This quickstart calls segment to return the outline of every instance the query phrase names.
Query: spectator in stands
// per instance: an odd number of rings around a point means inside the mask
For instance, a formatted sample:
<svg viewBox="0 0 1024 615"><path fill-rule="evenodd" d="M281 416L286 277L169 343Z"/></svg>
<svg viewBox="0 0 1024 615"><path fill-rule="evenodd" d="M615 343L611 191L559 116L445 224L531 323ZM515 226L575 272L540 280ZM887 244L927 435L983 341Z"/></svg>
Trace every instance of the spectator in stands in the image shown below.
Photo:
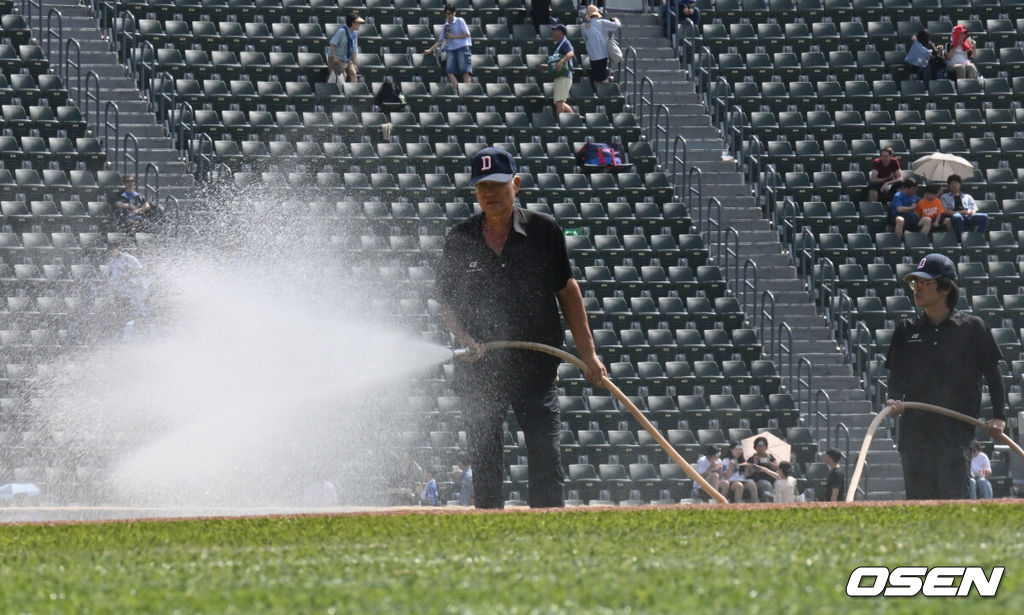
<svg viewBox="0 0 1024 615"><path fill-rule="evenodd" d="M117 225L121 231L133 236L135 232L150 232L161 221L163 214L163 208L156 204L150 203L143 194L135 190L135 177L127 174L124 178L124 189L112 196L112 205L115 213Z"/></svg>
<svg viewBox="0 0 1024 615"><path fill-rule="evenodd" d="M973 230L984 233L987 229L988 215L977 211L977 205L971 195L962 193L962 179L959 175L953 174L947 180L947 192L941 198L946 215L950 216L953 228L959 241L962 237L963 230Z"/></svg>
<svg viewBox="0 0 1024 615"><path fill-rule="evenodd" d="M420 505L427 506L438 506L440 502L439 492L436 479L428 475L427 480L420 491L419 500Z"/></svg>
<svg viewBox="0 0 1024 615"><path fill-rule="evenodd" d="M844 501L845 497L843 491L845 484L845 478L843 470L838 466L843 457L839 451L833 448L829 448L824 455L824 461L831 471L827 477L825 495L827 501L832 502Z"/></svg>
<svg viewBox="0 0 1024 615"><path fill-rule="evenodd" d="M924 311L899 322L894 329L885 364L889 371L887 404L899 419L898 443L903 469L907 499L969 499L970 457L967 449L974 438L974 427L960 421L925 411L904 408L904 400L939 405L976 418L980 413L983 379L988 385L994 418L987 421L987 433L993 437L1005 429L1005 388L999 364L1003 356L989 328L981 318L955 309L960 293L956 280L956 268L952 260L941 254L933 253L926 256L905 279L912 290L915 304Z"/></svg>
<svg viewBox="0 0 1024 615"><path fill-rule="evenodd" d="M769 503L773 497L773 481L777 478L778 462L774 455L767 451L768 443L766 438L759 436L754 441L754 454L747 459L746 477L753 480L756 484L760 501Z"/></svg>
<svg viewBox="0 0 1024 615"><path fill-rule="evenodd" d="M472 55L471 46L472 42L468 27L463 18L456 16L456 7L452 4L446 4L445 9L445 24L435 43L424 51L424 55L428 55L439 47L446 51L446 74L453 88L458 85L460 77L464 83L470 83L472 78Z"/></svg>
<svg viewBox="0 0 1024 615"><path fill-rule="evenodd" d="M743 445L735 441L730 444L728 459L723 462L724 475L727 481L728 493L722 493L730 498L733 503L739 503L744 501L751 502L757 501L757 487L755 482L745 476L745 463L743 455Z"/></svg>
<svg viewBox="0 0 1024 615"><path fill-rule="evenodd" d="M358 53L358 28L366 21L359 16L358 12L351 12L346 17L345 25L339 26L330 40L327 52L328 66L332 74L340 85L343 81L352 82L358 82L358 69L356 63L356 57Z"/></svg>
<svg viewBox="0 0 1024 615"><path fill-rule="evenodd" d="M132 319L136 315L147 316L149 312L146 300L149 286L149 281L145 278L143 267L137 258L123 251L120 243L112 240L107 247L110 259L108 263L108 285L115 298L130 305L128 312Z"/></svg>
<svg viewBox="0 0 1024 615"><path fill-rule="evenodd" d="M926 29L921 29L917 35L911 37L910 49L906 57L905 62L913 73L919 75L926 84L932 79L944 77L946 73L946 62L944 54L944 47L940 45L936 46L931 40L931 33Z"/></svg>
<svg viewBox="0 0 1024 615"><path fill-rule="evenodd" d="M727 486L726 481L723 480L724 472L723 465L718 447L710 445L706 447L705 454L700 457L697 462L697 471L708 483L714 489L722 493L726 490ZM710 494L704 493L703 489L695 483L693 490L693 497L701 499L706 501L710 499Z"/></svg>
<svg viewBox="0 0 1024 615"><path fill-rule="evenodd" d="M621 23L616 17L611 20L603 19L599 8L592 4L587 7L587 15L582 28L582 33L585 41L587 54L590 61L590 76L592 84L607 83L609 79L609 68L608 37L620 29Z"/></svg>
<svg viewBox="0 0 1024 615"><path fill-rule="evenodd" d="M551 20L550 13L551 0L532 0L531 5L531 20L534 27L539 35L541 26L549 24Z"/></svg>
<svg viewBox="0 0 1024 615"><path fill-rule="evenodd" d="M474 504L473 481L473 477L470 457L468 453L464 452L460 452L458 456L459 478L460 482L459 503L462 506L471 506Z"/></svg>
<svg viewBox="0 0 1024 615"><path fill-rule="evenodd" d="M980 494L980 499L993 499L993 494L992 487L988 478L991 474L991 467L989 458L981 449L981 444L977 440L971 441L971 476L969 480L970 492L970 499L978 499Z"/></svg>
<svg viewBox="0 0 1024 615"><path fill-rule="evenodd" d="M538 342L559 347L564 343L562 316L572 333L588 381L600 386L608 373L597 355L579 286L573 277L562 231L551 216L516 206L515 199L520 183L511 153L493 146L476 152L471 161L471 181L482 212L459 223L449 231L438 269L437 291L442 319L458 344L470 352L456 363L453 387L465 400L465 417L473 476L473 490L476 508L503 508L502 424L510 405L526 437L529 483L530 507L564 507L564 480L559 445L560 425L556 378L559 359L527 350L487 350L484 343L508 339Z"/></svg>
<svg viewBox="0 0 1024 615"><path fill-rule="evenodd" d="M573 58L575 57L573 47L567 36L567 27L563 24L555 24L552 28L553 37L556 44L554 51L546 68L554 77L554 111L556 116L560 113L574 113L572 107L567 104L568 97L572 83Z"/></svg>
<svg viewBox="0 0 1024 615"><path fill-rule="evenodd" d="M774 482L775 500L776 503L791 503L796 501L796 491L797 481L795 477L791 476L792 469L792 465L786 461L779 462L779 468L778 472L779 476Z"/></svg>
<svg viewBox="0 0 1024 615"><path fill-rule="evenodd" d="M881 150L878 158L874 159L869 178L869 184L867 190L867 197L869 201L879 201L888 200L888 195L894 183L903 180L900 162L894 155L893 147L886 147Z"/></svg>
<svg viewBox="0 0 1024 615"><path fill-rule="evenodd" d="M671 37L670 27L673 25L677 26L681 23L688 19L699 32L701 16L699 7L696 6L696 0L664 0L661 13L662 32L663 36ZM676 17L674 23L669 22L673 19L669 14L670 8L674 8Z"/></svg>
<svg viewBox="0 0 1024 615"><path fill-rule="evenodd" d="M946 53L947 68L951 78L955 80L961 78L976 79L979 74L976 66L972 61L975 54L975 43L973 38L968 37L968 29L962 25L956 25L952 31L950 46Z"/></svg>
<svg viewBox="0 0 1024 615"><path fill-rule="evenodd" d="M387 497L389 505L416 505L419 501L424 488L428 481L428 477L420 465L413 459L407 450L402 450L397 454L392 453L389 455L386 479Z"/></svg>
<svg viewBox="0 0 1024 615"><path fill-rule="evenodd" d="M897 235L902 239L904 231L919 231L926 234L930 232L932 222L930 218L922 219L917 213L917 204L922 197L916 196L917 184L913 178L907 178L902 184L898 191L893 195L889 215L889 221L893 226Z"/></svg>
<svg viewBox="0 0 1024 615"><path fill-rule="evenodd" d="M922 227L929 226L929 230L942 229L948 232L953 231L952 218L945 214L944 208L939 198L940 191L937 185L928 184L924 190L924 196L918 202L916 212L919 218ZM929 232L924 230L922 228L922 232Z"/></svg>

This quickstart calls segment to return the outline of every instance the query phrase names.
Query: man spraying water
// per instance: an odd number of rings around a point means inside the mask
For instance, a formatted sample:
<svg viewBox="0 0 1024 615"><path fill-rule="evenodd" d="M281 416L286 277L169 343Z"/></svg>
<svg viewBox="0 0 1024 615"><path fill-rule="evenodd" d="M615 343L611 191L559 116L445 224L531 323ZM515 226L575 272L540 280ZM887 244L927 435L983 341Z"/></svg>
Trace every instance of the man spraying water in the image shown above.
<svg viewBox="0 0 1024 615"><path fill-rule="evenodd" d="M555 379L559 359L523 350L494 350L484 353L483 343L500 340L533 341L561 348L563 339L558 307L569 325L589 380L598 385L608 373L596 354L579 286L573 278L562 231L552 217L515 206L514 202L520 183L511 154L499 148L484 148L472 158L472 180L482 212L456 225L447 236L438 278L442 317L458 343L469 351L457 365L454 387L467 403L467 433L473 472L475 504L477 508L503 508L501 423L510 404L525 434L528 454L529 504L533 507L564 507L563 480L559 445L560 420Z"/></svg>

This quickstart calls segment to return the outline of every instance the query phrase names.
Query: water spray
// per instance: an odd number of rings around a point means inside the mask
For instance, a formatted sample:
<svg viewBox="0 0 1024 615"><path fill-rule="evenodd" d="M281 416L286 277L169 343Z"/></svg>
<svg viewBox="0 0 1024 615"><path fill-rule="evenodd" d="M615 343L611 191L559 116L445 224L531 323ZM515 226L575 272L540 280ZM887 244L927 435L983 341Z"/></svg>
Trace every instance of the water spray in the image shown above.
<svg viewBox="0 0 1024 615"><path fill-rule="evenodd" d="M882 422L886 418L895 410L894 406L888 405L873 419L867 430L849 486L845 501L853 502L868 451L875 432ZM976 428L988 429L987 423L970 416L939 406L918 402L904 401L903 405L904 409L920 410L935 413L968 423ZM1012 438L1000 431L994 438L1009 446L1024 460L1024 450Z"/></svg>
<svg viewBox="0 0 1024 615"><path fill-rule="evenodd" d="M633 416L661 447L673 461L711 497L721 504L727 504L728 500L708 483L675 449L661 433L611 380L605 376L599 385L611 393ZM484 350L507 349L520 349L541 352L554 356L574 365L585 372L589 369L584 362L577 357L563 350L542 343L518 341L494 341L483 344ZM452 350L452 359L469 355L472 351L466 347Z"/></svg>

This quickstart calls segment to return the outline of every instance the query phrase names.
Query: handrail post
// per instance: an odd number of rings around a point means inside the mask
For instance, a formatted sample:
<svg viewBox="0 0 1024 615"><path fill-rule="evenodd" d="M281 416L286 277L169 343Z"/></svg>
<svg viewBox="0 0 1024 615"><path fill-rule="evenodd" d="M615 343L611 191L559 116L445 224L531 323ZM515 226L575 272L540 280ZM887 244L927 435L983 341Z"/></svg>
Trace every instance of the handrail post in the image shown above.
<svg viewBox="0 0 1024 615"><path fill-rule="evenodd" d="M813 411L815 440L820 440L818 425L818 419L823 417L825 421L826 445L826 449L831 448L831 398L827 391L819 387L815 392L814 403L815 408ZM820 409L820 403L823 398L825 402L825 411L823 414Z"/></svg>
<svg viewBox="0 0 1024 615"><path fill-rule="evenodd" d="M806 406L810 419L811 410L813 401L812 397L813 385L813 367L808 358L804 357L800 357L797 363L797 377L796 381L797 387L797 392L796 396L798 405L802 397L802 392L806 387L806 392L807 402ZM805 364L808 373L805 381L801 376Z"/></svg>
<svg viewBox="0 0 1024 615"><path fill-rule="evenodd" d="M51 60L51 64L55 64L58 68L61 66L63 58L62 48L63 36L62 12L55 8L50 8L47 14L45 43L46 47L46 56ZM52 46L51 37L56 38L57 44L57 51L58 57L55 63L52 59ZM55 32L51 25L51 21L55 14L57 18L57 29Z"/></svg>
<svg viewBox="0 0 1024 615"><path fill-rule="evenodd" d="M731 277L733 297L739 295L739 245L740 243L739 232L735 227L731 226L725 230L725 241L717 247L720 256L724 250L725 257L723 265L726 277ZM733 275L729 276L730 260L732 264ZM730 248L730 237L733 241L732 244L735 248Z"/></svg>
<svg viewBox="0 0 1024 615"><path fill-rule="evenodd" d="M71 89L71 68L74 67L76 80L75 99L76 104L81 104L81 98L82 79L81 74L81 44L76 38L69 38L64 44L63 82L70 95ZM71 48L73 44L76 53L75 60L71 60Z"/></svg>
<svg viewBox="0 0 1024 615"><path fill-rule="evenodd" d="M663 168L668 167L668 138L671 118L669 109L666 104L661 104L656 108L654 113L651 118L650 133L654 138L654 142L653 147L656 158L664 164ZM658 148L663 139L664 145L664 156L659 156ZM664 114L664 123L661 122L662 114Z"/></svg>
<svg viewBox="0 0 1024 615"><path fill-rule="evenodd" d="M677 164L684 170L686 169L688 153L686 140L681 135L677 135L673 143L673 150L671 164L671 181L676 195L682 195L686 193L685 176L680 174L684 182L677 181ZM682 158L679 157L678 152L680 143L682 146Z"/></svg>
<svg viewBox="0 0 1024 615"><path fill-rule="evenodd" d="M129 168L129 160L133 166L131 174L137 178L139 174L139 139L130 132L123 137L123 150L124 154L122 160L122 175L128 174ZM129 142L134 146L133 154L129 154Z"/></svg>
<svg viewBox="0 0 1024 615"><path fill-rule="evenodd" d="M744 312L747 313L747 291L750 290L753 303L750 309L750 314L756 315L757 311L757 295L759 278L758 267L757 263L751 258L747 258L744 263L743 268L743 277L740 286L742 291L740 295L740 305ZM753 281L751 282L748 272L750 269L753 273Z"/></svg>
<svg viewBox="0 0 1024 615"><path fill-rule="evenodd" d="M703 211L702 198L702 180L703 172L698 166L691 166L688 171L687 176L687 180L686 203L687 211L693 213L694 211L692 200L696 196L697 203L696 216L697 214L698 231L699 233L699 225ZM696 188L694 185L694 176L696 176Z"/></svg>
<svg viewBox="0 0 1024 615"><path fill-rule="evenodd" d="M104 114L103 133L103 145L105 153L112 162L115 169L119 158L119 147L120 143L119 138L119 106L113 101L108 101L105 106ZM110 158L108 150L110 146L110 142L108 139L108 130L113 130L113 145L114 157ZM112 108L114 112L114 123L110 122L109 115Z"/></svg>
<svg viewBox="0 0 1024 615"><path fill-rule="evenodd" d="M157 202L159 199L160 185L160 174L158 166L152 162L146 164L144 172L143 193L147 200L151 202ZM154 183L150 183L150 174L152 170Z"/></svg>
<svg viewBox="0 0 1024 615"><path fill-rule="evenodd" d="M760 302L759 327L759 337L764 345L765 339L765 319L767 318L770 323L768 329L770 338L765 355L770 357L774 354L776 338L775 323L776 299L774 293L767 289L762 292ZM766 306L769 303L765 300L770 300L770 311L766 311Z"/></svg>
<svg viewBox="0 0 1024 615"><path fill-rule="evenodd" d="M98 137L100 133L99 92L99 75L94 71L91 70L86 73L85 82L85 88L83 116L88 126L90 113L90 106L94 107L94 121L95 129L93 134ZM94 92L89 92L90 83L92 81ZM92 105L89 104L92 100Z"/></svg>
<svg viewBox="0 0 1024 615"><path fill-rule="evenodd" d="M787 357L788 372L787 379L787 387L786 391L792 394L793 390L794 367L793 362L793 337L792 328L784 321L777 326L778 340L775 363L782 369L782 362L783 350L785 350ZM785 332L787 344L783 344L783 333Z"/></svg>

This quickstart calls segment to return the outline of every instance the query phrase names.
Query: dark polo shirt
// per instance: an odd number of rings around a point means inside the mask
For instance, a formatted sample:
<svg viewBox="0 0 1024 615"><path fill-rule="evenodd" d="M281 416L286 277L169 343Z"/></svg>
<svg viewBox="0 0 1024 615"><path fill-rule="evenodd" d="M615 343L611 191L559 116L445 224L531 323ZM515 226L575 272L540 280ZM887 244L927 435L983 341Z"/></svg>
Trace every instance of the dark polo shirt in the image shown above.
<svg viewBox="0 0 1024 615"><path fill-rule="evenodd" d="M988 384L995 418L1004 419L1005 394L998 362L1003 358L987 325L979 317L954 310L948 318L938 325L933 324L923 312L901 321L895 327L885 365L890 370L888 398L921 402L948 408L975 418L979 417L983 376ZM974 427L960 421L932 413L907 409L900 419L899 450L957 446L967 446L974 436Z"/></svg>
<svg viewBox="0 0 1024 615"><path fill-rule="evenodd" d="M451 310L470 336L481 343L500 340L533 341L561 348L564 338L556 293L565 287L572 275L563 233L553 217L516 206L513 210L513 225L501 254L497 254L487 245L482 232L483 214L477 214L453 227L447 237L438 273L438 293L440 302ZM512 370L520 376L553 380L559 360L548 355L527 351L488 352L481 360L471 364L457 363L462 376L489 377Z"/></svg>

